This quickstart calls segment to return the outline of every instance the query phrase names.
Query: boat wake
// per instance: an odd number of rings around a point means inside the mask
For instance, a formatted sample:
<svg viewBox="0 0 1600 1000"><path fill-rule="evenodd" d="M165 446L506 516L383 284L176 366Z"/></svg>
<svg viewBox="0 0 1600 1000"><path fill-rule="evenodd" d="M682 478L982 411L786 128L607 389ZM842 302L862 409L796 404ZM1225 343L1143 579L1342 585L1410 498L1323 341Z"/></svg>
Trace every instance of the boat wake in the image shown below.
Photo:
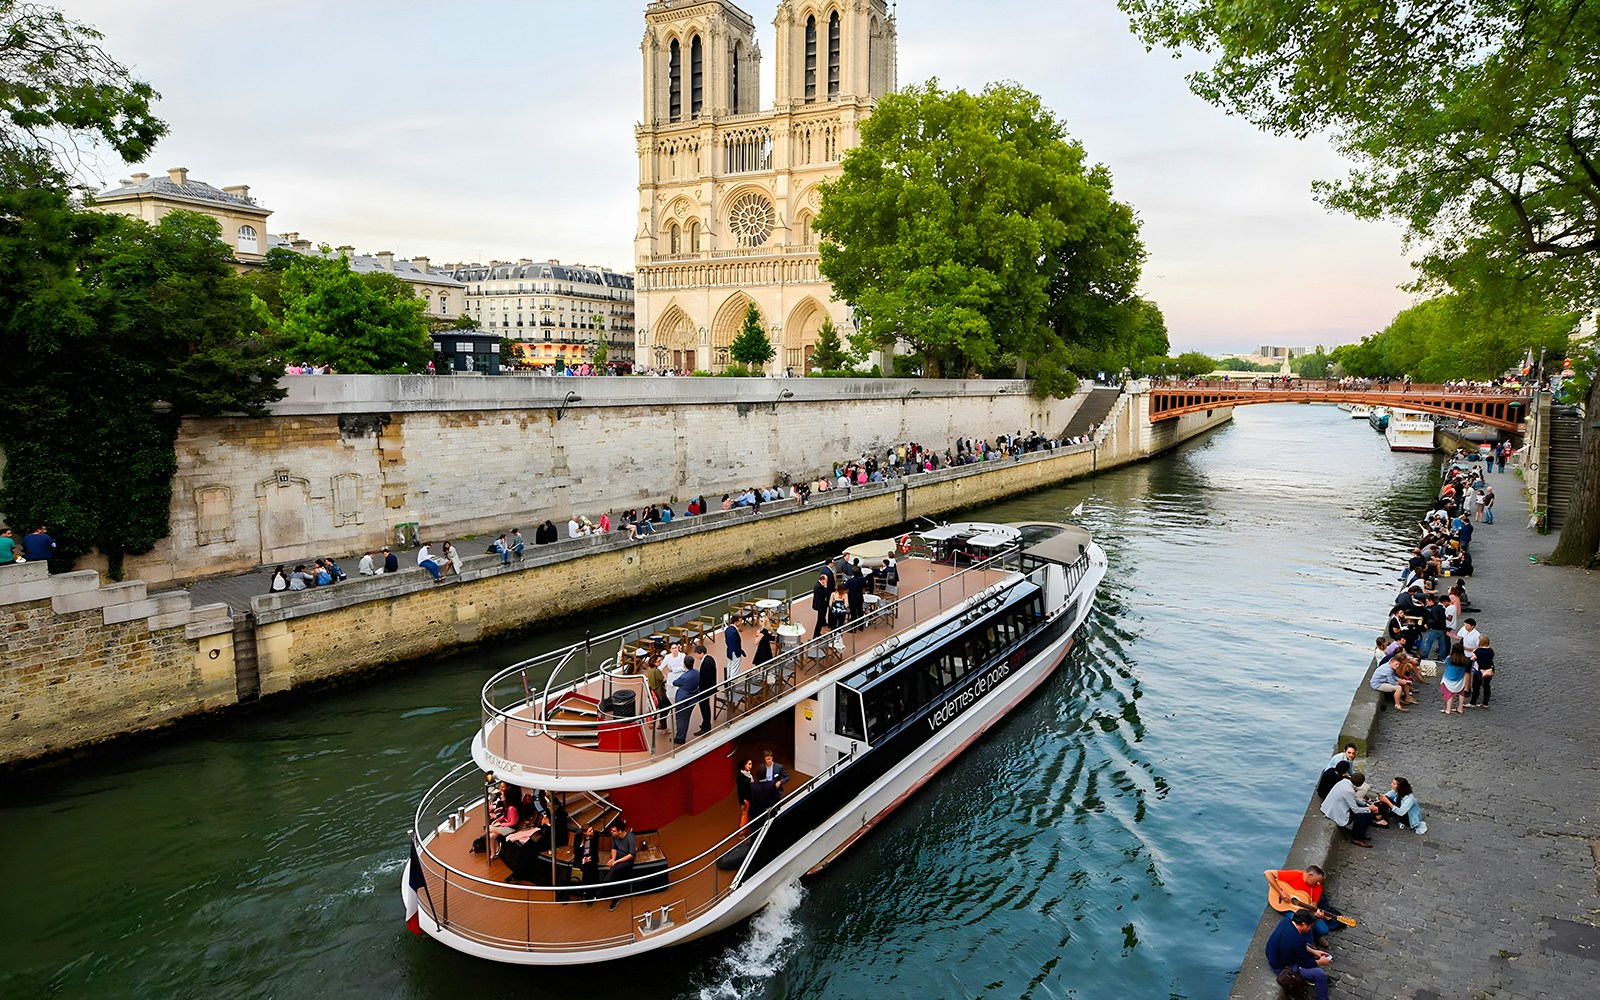
<svg viewBox="0 0 1600 1000"><path fill-rule="evenodd" d="M789 945L801 930L796 918L806 893L798 881L791 881L779 887L773 892L767 905L749 921L747 937L728 948L708 967L706 975L710 982L685 994L698 1000L738 1000L762 993L762 986L782 970L789 956Z"/></svg>

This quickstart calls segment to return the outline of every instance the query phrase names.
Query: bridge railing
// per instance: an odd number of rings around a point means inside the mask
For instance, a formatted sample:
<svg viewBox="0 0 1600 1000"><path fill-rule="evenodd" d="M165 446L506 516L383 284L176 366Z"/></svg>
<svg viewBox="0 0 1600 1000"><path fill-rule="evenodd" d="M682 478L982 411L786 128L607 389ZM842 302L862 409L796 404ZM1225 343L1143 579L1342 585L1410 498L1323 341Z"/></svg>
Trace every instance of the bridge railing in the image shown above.
<svg viewBox="0 0 1600 1000"><path fill-rule="evenodd" d="M1151 391L1197 389L1216 391L1293 391L1361 394L1386 393L1421 395L1464 395L1518 397L1531 395L1533 389L1514 384L1460 383L1429 384L1357 379L1311 379L1243 373L1240 378L1225 380L1216 379L1152 380L1150 386Z"/></svg>

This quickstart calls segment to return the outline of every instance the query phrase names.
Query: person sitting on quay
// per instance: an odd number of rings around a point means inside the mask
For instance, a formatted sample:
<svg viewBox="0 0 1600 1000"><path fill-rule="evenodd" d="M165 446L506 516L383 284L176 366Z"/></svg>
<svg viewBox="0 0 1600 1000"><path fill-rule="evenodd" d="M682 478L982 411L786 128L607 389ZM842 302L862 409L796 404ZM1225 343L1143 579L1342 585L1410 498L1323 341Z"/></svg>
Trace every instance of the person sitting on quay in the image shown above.
<svg viewBox="0 0 1600 1000"><path fill-rule="evenodd" d="M375 561L375 552L372 550L366 550L358 564L358 575L367 576L369 577L379 575L382 571Z"/></svg>
<svg viewBox="0 0 1600 1000"><path fill-rule="evenodd" d="M1494 660L1495 652L1488 637L1482 635L1472 655L1473 663L1469 707L1489 709L1494 671ZM1482 698L1481 706L1479 703L1480 693Z"/></svg>
<svg viewBox="0 0 1600 1000"><path fill-rule="evenodd" d="M283 566L278 566L273 573L270 584L269 592L280 592L289 589L289 580L287 575Z"/></svg>
<svg viewBox="0 0 1600 1000"><path fill-rule="evenodd" d="M560 536L558 530L552 521L548 519L536 528L534 540L536 545L544 545L556 542Z"/></svg>
<svg viewBox="0 0 1600 1000"><path fill-rule="evenodd" d="M1391 790L1379 797L1376 803L1381 818L1376 823L1380 826L1388 826L1392 819L1402 828L1408 828L1419 834L1427 833L1427 825L1422 818L1420 806L1407 779L1397 775L1391 782Z"/></svg>
<svg viewBox="0 0 1600 1000"><path fill-rule="evenodd" d="M1405 704L1417 702L1411 693L1411 681L1398 675L1391 662L1380 663L1374 671L1369 684L1372 689L1392 696L1395 709L1400 712L1409 712Z"/></svg>
<svg viewBox="0 0 1600 1000"><path fill-rule="evenodd" d="M289 590L294 591L302 591L317 586L314 577L307 572L304 564L297 564L289 578Z"/></svg>
<svg viewBox="0 0 1600 1000"><path fill-rule="evenodd" d="M427 572L436 584L443 581L439 563L435 561L428 545L424 543L417 550L416 558L418 566Z"/></svg>
<svg viewBox="0 0 1600 1000"><path fill-rule="evenodd" d="M1320 776L1315 790L1315 794L1319 801L1324 800L1336 784L1346 779L1353 767L1352 761L1339 757L1325 769Z"/></svg>
<svg viewBox="0 0 1600 1000"><path fill-rule="evenodd" d="M589 534L588 530L580 521L579 515L574 513L570 516L567 528L567 534L569 539L576 538Z"/></svg>
<svg viewBox="0 0 1600 1000"><path fill-rule="evenodd" d="M523 558L526 544L519 528L513 528L509 540L509 547L515 558L519 561Z"/></svg>
<svg viewBox="0 0 1600 1000"><path fill-rule="evenodd" d="M323 587L328 586L335 582L331 572L326 566L321 558L314 561L314 567L313 574L315 586Z"/></svg>
<svg viewBox="0 0 1600 1000"><path fill-rule="evenodd" d="M502 566L510 564L512 554L507 535L502 534L491 544L491 551L499 555L499 561Z"/></svg>
<svg viewBox="0 0 1600 1000"><path fill-rule="evenodd" d="M1325 896L1325 872L1320 866L1312 865L1303 870L1268 870L1263 873L1269 886L1284 904L1292 904L1295 909L1309 909L1315 918L1314 926L1315 944L1319 947L1327 947L1327 933L1345 926L1335 920L1330 925L1329 920L1340 913Z"/></svg>
<svg viewBox="0 0 1600 1000"><path fill-rule="evenodd" d="M1321 807L1322 813L1345 833L1349 842L1358 846L1370 848L1372 844L1366 837L1367 830L1376 817L1377 807L1363 803L1357 799L1356 789L1365 783L1365 774L1358 771L1347 775L1344 781L1336 782L1328 792Z"/></svg>

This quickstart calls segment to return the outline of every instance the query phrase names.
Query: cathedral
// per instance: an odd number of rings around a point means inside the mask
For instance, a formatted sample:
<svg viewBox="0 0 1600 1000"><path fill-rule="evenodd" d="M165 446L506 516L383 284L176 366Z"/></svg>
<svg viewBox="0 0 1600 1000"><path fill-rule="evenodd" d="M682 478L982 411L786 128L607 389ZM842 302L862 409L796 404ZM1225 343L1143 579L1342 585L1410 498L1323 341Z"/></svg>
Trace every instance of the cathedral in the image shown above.
<svg viewBox="0 0 1600 1000"><path fill-rule="evenodd" d="M755 303L776 352L769 372L804 374L825 317L846 337L855 330L847 304L833 300L831 286L821 274L812 220L820 204L820 183L839 176L842 153L858 144L860 126L878 98L895 89L896 27L885 0L781 0L775 17L776 87L771 109L760 110L761 54L750 15L726 0L654 0L648 5L643 43L643 118L636 130L640 167L640 207L636 238L636 362L660 368L719 371L729 363L728 348L742 327L748 305Z"/></svg>

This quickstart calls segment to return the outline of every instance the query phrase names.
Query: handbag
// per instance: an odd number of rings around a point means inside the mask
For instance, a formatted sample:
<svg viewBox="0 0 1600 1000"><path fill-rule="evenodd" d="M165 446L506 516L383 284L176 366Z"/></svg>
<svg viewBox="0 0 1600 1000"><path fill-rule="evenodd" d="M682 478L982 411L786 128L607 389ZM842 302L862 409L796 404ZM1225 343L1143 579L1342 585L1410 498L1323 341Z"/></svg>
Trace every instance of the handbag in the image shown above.
<svg viewBox="0 0 1600 1000"><path fill-rule="evenodd" d="M1299 968L1295 966L1287 966L1277 973L1277 981L1284 990L1294 994L1308 985Z"/></svg>

